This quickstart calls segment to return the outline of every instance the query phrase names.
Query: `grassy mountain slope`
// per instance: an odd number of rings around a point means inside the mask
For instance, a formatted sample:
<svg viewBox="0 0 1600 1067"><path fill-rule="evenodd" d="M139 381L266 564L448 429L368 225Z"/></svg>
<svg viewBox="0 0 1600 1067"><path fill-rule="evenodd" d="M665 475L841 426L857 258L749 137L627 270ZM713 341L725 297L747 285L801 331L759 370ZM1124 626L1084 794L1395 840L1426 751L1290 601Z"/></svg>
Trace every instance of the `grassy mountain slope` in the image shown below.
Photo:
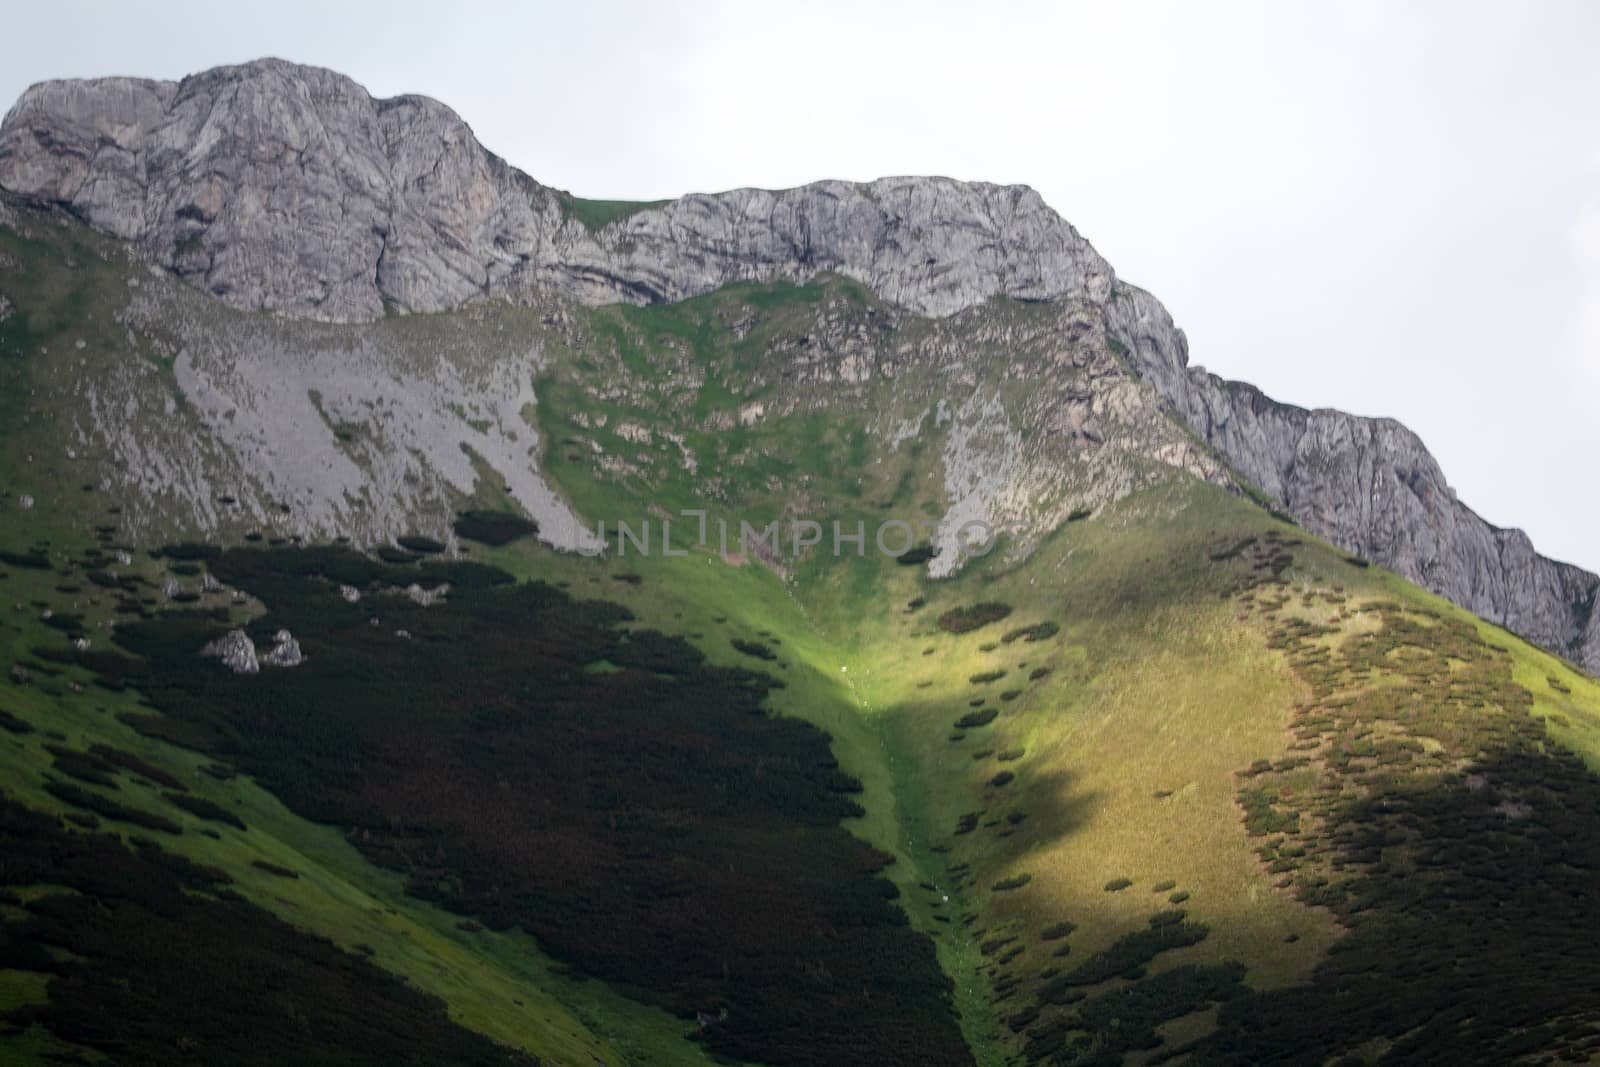
<svg viewBox="0 0 1600 1067"><path fill-rule="evenodd" d="M541 470L579 514L611 523L613 552L601 560L553 552L529 539L461 549L526 585L485 585L485 571L340 560L330 572L364 588L359 605L295 563L293 547L207 559L156 557L130 538L119 479L93 479L65 433L77 417L70 381L131 357L118 316L131 273L113 249L67 224L30 245L1 228L6 254L40 267L4 281L21 314L0 323L0 606L0 667L22 666L27 678L0 678L0 752L7 803L75 821L15 824L9 835L89 834L86 802L99 807L94 833L144 839L232 880L199 892L333 942L386 1005L385 974L433 1000L436 1041L491 1040L554 1063L700 1063L716 1053L780 1062L890 1062L951 1025L981 1063L1375 1061L1499 1062L1595 1052L1595 959L1578 932L1592 920L1600 686L1544 653L1312 538L1157 453L1183 436L1151 419L1143 386L1095 369L1093 323L1062 353L1054 310L996 304L977 327L899 322L853 285L738 287L672 308L504 310L375 326L413 338L540 338L548 357L536 387ZM881 519L933 520L960 490L960 419L940 419L940 399L994 395L1024 453L1073 445L1065 482L1036 481L1027 514L1071 517L1040 538L1029 524L947 580L876 553L869 533ZM898 895L860 929L907 955L795 956L792 976L699 957L703 945L788 944L809 902L870 882ZM7 1060L113 1047L36 1006L84 1004L82 985L53 985L44 964L7 954L0 969ZM866 550L741 553L736 524L797 517L867 525ZM304 639L310 664L238 679L196 653L205 640L242 624L265 646L278 624ZM871 1055L844 1042L785 1046L768 998L741 1003L732 975L834 1010L842 1035L877 1034ZM902 957L911 1030L879 1029L851 986ZM16 933L64 889L10 879L0 918ZM1055 398L1029 406L1044 376L1114 402L1064 424ZM132 351L173 396L169 428L192 428L162 349L136 330ZM740 864L792 831L819 857L768 882L774 863ZM152 1031L198 1062L220 1050L175 1014ZM455 507L510 507L502 475L480 459L478 484ZM892 374L850 371L874 330L899 354ZM1144 442L1109 461L1081 459L1109 424ZM798 722L824 730L836 765L787 770L783 758L821 741ZM695 896L715 884L719 900L763 901L750 931ZM734 817L821 804L803 831ZM454 588L432 608L383 589L448 579ZM612 790L588 768L649 768L658 744L676 756ZM651 525L651 553L616 548L616 521ZM698 718L750 698L780 717L726 720ZM645 799L690 790L674 825ZM652 731L699 722L725 746ZM932 958L951 982L949 1023L939 983L918 984ZM713 543L701 546L684 508L707 508ZM847 792L800 790L818 769ZM614 709L674 708L665 725ZM672 886L675 847L697 875ZM716 519L735 524L728 553L716 546ZM680 892L681 915L644 906ZM704 766L710 793L675 773ZM762 774L788 799L768 809ZM252 525L241 519L221 532L234 545ZM659 550L666 518L679 556ZM678 701L684 678L704 700Z"/></svg>

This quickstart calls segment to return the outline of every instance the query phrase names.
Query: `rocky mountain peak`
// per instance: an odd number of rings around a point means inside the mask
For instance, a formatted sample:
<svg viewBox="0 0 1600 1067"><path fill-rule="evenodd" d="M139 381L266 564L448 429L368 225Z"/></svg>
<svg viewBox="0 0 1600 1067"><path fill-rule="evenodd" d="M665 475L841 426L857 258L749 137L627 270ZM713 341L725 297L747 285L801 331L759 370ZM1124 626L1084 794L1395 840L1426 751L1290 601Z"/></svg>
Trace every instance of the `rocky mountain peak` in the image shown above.
<svg viewBox="0 0 1600 1067"><path fill-rule="evenodd" d="M330 71L270 59L206 72L177 83L120 78L42 83L29 89L0 126L0 187L69 209L234 306L333 321L370 321L390 311L430 312L454 309L475 298L544 287L588 303L676 300L741 280L795 279L830 270L862 281L888 300L924 314L945 316L998 295L1035 299L1107 294L1113 276L1107 264L1032 189L930 178L889 178L866 184L830 181L778 192L743 189L646 206L600 225L585 221L572 198L545 187L484 149L464 122L446 106L420 95L375 100L357 82Z"/></svg>

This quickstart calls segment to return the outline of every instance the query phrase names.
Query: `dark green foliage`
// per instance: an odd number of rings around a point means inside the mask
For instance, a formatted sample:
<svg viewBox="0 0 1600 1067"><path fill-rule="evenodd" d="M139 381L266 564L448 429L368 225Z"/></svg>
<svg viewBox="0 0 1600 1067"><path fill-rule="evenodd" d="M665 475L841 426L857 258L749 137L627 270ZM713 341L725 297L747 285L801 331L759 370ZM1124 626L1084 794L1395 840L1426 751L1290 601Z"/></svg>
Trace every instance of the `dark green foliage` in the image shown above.
<svg viewBox="0 0 1600 1067"><path fill-rule="evenodd" d="M969 677L969 683L976 685L987 684L1005 677L1007 672L1004 668L988 671L975 673Z"/></svg>
<svg viewBox="0 0 1600 1067"><path fill-rule="evenodd" d="M444 552L447 546L441 542L431 538L419 535L404 535L396 538L397 544L402 548L410 552L421 554L438 554Z"/></svg>
<svg viewBox="0 0 1600 1067"><path fill-rule="evenodd" d="M418 562L422 557L418 554L391 546L385 545L376 548L376 554L382 562L394 565L403 565Z"/></svg>
<svg viewBox="0 0 1600 1067"><path fill-rule="evenodd" d="M33 732L34 728L29 722L4 709L0 709L0 729L15 734L25 734Z"/></svg>
<svg viewBox="0 0 1600 1067"><path fill-rule="evenodd" d="M251 631L288 628L318 653L300 668L245 677L194 669L194 650L217 632L216 624L180 613L119 629L119 639L149 665L141 689L163 713L162 728L250 775L301 816L339 825L371 860L404 873L409 891L492 929L522 928L580 972L647 992L680 1013L729 1009L728 1020L701 1037L718 1056L780 1064L969 1063L930 940L912 931L879 870L888 861L838 825L862 811L846 791L861 787L838 769L825 735L805 722L768 715L762 705L774 681L751 671L714 667L686 640L618 625L630 617L619 605L578 602L548 584L481 584L424 609L399 597L384 606L385 628L406 628L415 640L399 642L368 626L365 605L345 605L332 584L405 584L411 578L349 553L254 550L228 552L211 564L220 579L260 597L271 611ZM602 659L619 670L586 670Z"/></svg>
<svg viewBox="0 0 1600 1067"><path fill-rule="evenodd" d="M185 792L186 788L175 776L130 753L102 744L96 744L89 749L90 755L101 761L106 765L130 772L137 776L176 791Z"/></svg>
<svg viewBox="0 0 1600 1067"><path fill-rule="evenodd" d="M996 602L983 602L971 606L953 609L942 614L936 622L939 627L949 633L958 634L970 632L1003 619L1010 615L1012 610L1009 605Z"/></svg>
<svg viewBox="0 0 1600 1067"><path fill-rule="evenodd" d="M1107 892L1118 892L1133 886L1132 880L1124 877L1120 877L1107 882L1103 888Z"/></svg>
<svg viewBox="0 0 1600 1067"><path fill-rule="evenodd" d="M300 932L226 889L226 877L140 841L131 849L114 836L64 831L57 821L0 798L0 885L58 884L75 891L39 898L22 917L0 924L0 966L48 974L48 1003L15 1008L6 1020L20 1026L39 1025L65 1041L99 1051L118 1064L143 1067L180 1063L260 1065L297 1064L533 1064L529 1060L449 1021L445 1005L321 939ZM0 1035L0 1059L7 1059L7 1038Z"/></svg>
<svg viewBox="0 0 1600 1067"><path fill-rule="evenodd" d="M202 561L212 559L221 554L220 546L191 542L163 546L159 551L159 555L169 560L182 561Z"/></svg>
<svg viewBox="0 0 1600 1067"><path fill-rule="evenodd" d="M55 780L47 780L44 786L45 791L63 802L92 812L104 818L120 821L175 835L183 833L181 826L171 820L159 815L124 805L102 795L75 785Z"/></svg>
<svg viewBox="0 0 1600 1067"><path fill-rule="evenodd" d="M461 538L492 546L501 546L537 533L537 524L515 513L489 510L469 510L459 514L453 525L454 532Z"/></svg>
<svg viewBox="0 0 1600 1067"><path fill-rule="evenodd" d="M934 558L938 553L932 545L920 545L912 548L896 557L896 562L903 566L913 566L923 564Z"/></svg>
<svg viewBox="0 0 1600 1067"><path fill-rule="evenodd" d="M1076 924L1069 921L1062 921L1045 928L1040 935L1041 941L1048 941L1059 940L1067 937L1077 929Z"/></svg>
<svg viewBox="0 0 1600 1067"><path fill-rule="evenodd" d="M1093 985L1143 968L1163 952L1196 944L1208 936L1209 930L1204 924L1181 922L1173 924L1154 926L1125 935L1112 944L1108 949L1089 958L1073 970L1051 981L1064 987Z"/></svg>
<svg viewBox="0 0 1600 1067"><path fill-rule="evenodd" d="M1085 1000L1078 1006L1072 1027L1084 1033L1074 1047L1085 1054L1072 1062L1102 1064L1122 1063L1124 1052L1154 1049L1162 1043L1156 1028L1166 1022L1202 1010L1216 1003L1229 1003L1246 994L1244 965L1231 962L1215 966L1184 965ZM1024 1053L1032 1060L1041 1052L1031 1034ZM1043 1030L1040 1038L1048 1038L1053 1031Z"/></svg>
<svg viewBox="0 0 1600 1067"><path fill-rule="evenodd" d="M988 784L993 787L1002 787L1007 785L1015 779L1015 774L1010 771L1001 771L992 777Z"/></svg>
<svg viewBox="0 0 1600 1067"><path fill-rule="evenodd" d="M49 570L51 566L48 556L45 552L38 550L32 550L22 553L0 550L0 562L10 565L35 570Z"/></svg>
<svg viewBox="0 0 1600 1067"><path fill-rule="evenodd" d="M101 760L89 754L61 746L50 744L43 747L53 757L52 769L83 782L113 789L118 788L112 778L115 769Z"/></svg>
<svg viewBox="0 0 1600 1067"><path fill-rule="evenodd" d="M202 819L218 822L231 826L242 831L246 829L246 825L236 814L206 799L188 794L169 792L163 795L168 802Z"/></svg>
<svg viewBox="0 0 1600 1067"><path fill-rule="evenodd" d="M1181 904L1190 899L1191 893L1188 891L1180 890L1169 895L1168 899L1169 903L1176 905Z"/></svg>
<svg viewBox="0 0 1600 1067"><path fill-rule="evenodd" d="M252 867L273 875L293 880L300 877L299 871L258 858L252 860Z"/></svg>
<svg viewBox="0 0 1600 1067"><path fill-rule="evenodd" d="M1246 829L1251 836L1263 836L1276 833L1295 832L1299 823L1299 812L1291 810L1280 811L1273 806L1272 797L1262 788L1243 789L1239 795L1241 805L1244 809Z"/></svg>
<svg viewBox="0 0 1600 1067"><path fill-rule="evenodd" d="M766 645L758 641L733 638L729 643L739 652L750 657L765 661L773 661L777 659L777 655Z"/></svg>
<svg viewBox="0 0 1600 1067"><path fill-rule="evenodd" d="M1009 631L1001 638L1002 642L1008 644L1021 639L1031 643L1044 640L1057 634L1060 630L1059 624L1051 620L1047 620L1027 627L1022 627Z"/></svg>
<svg viewBox="0 0 1600 1067"><path fill-rule="evenodd" d="M1032 876L1028 873L1020 873L1020 874L1003 879L993 884L991 888L996 892L1012 891L1023 887L1031 882Z"/></svg>
<svg viewBox="0 0 1600 1067"><path fill-rule="evenodd" d="M968 729L980 727L987 725L997 717L998 711L993 708L985 708L962 715L956 722L956 726L961 729Z"/></svg>
<svg viewBox="0 0 1600 1067"><path fill-rule="evenodd" d="M1165 893L1176 889L1176 882L1172 880L1162 880L1151 887L1153 893Z"/></svg>
<svg viewBox="0 0 1600 1067"><path fill-rule="evenodd" d="M1002 762L1013 762L1019 760L1024 757L1026 753L1024 749L1017 748L1001 751L996 758Z"/></svg>
<svg viewBox="0 0 1600 1067"><path fill-rule="evenodd" d="M1067 523L1073 523L1083 521L1091 517L1094 512L1091 508L1084 507L1073 509L1067 516Z"/></svg>

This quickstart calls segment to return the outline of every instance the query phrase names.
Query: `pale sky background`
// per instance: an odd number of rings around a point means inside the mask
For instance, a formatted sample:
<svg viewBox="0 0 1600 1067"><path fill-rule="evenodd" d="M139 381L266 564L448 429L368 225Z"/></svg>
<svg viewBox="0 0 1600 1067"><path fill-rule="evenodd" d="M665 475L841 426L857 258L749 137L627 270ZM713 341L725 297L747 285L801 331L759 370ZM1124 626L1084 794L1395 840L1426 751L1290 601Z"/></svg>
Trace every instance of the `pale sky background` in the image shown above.
<svg viewBox="0 0 1600 1067"><path fill-rule="evenodd" d="M1401 418L1428 442L1462 499L1495 524L1524 527L1545 554L1600 568L1600 3L1130 3L1101 0L1083 4L579 3L508 5L265 3L228 12L216 5L56 2L0 11L0 99L44 78L120 74L174 78L212 66L270 55L342 70L381 96L424 92L454 107L488 147L544 182L591 198L654 199L741 186L785 187L817 179L924 173L1033 185L1130 281L1156 293L1188 333L1193 361L1289 402Z"/></svg>

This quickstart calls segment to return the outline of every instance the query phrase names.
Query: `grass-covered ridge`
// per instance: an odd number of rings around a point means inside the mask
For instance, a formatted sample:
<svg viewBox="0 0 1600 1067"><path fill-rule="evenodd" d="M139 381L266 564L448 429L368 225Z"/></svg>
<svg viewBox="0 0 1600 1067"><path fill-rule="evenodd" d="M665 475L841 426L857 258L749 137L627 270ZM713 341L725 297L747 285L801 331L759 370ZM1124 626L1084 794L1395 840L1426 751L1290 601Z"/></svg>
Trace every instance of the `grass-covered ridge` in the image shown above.
<svg viewBox="0 0 1600 1067"><path fill-rule="evenodd" d="M920 535L907 555L758 552L716 546L716 519L937 520L961 491L954 408L965 396L998 396L1020 417L994 433L1009 450L1092 461L1117 445L1091 416L1096 396L1137 407L1139 383L1106 384L1094 324L1002 302L955 323L911 321L843 279L733 287L676 305L592 309L481 306L459 316L398 317L370 328L388 340L543 353L526 416L536 465L584 518L650 524L654 551L589 559L541 547L495 467L474 454L477 484L430 525L409 522L369 550L294 545L294 509L206 544L141 544L117 495L84 474L100 459L42 445L73 419L60 390L62 353L91 379L116 361L130 276L113 249L68 224L3 249L49 267L3 281L23 312L0 327L0 629L0 770L7 803L48 817L7 831L18 841L116 836L129 857L174 856L216 875L202 897L236 893L269 920L336 945L335 968L363 975L362 1005L412 1003L432 1042L488 1040L551 1063L706 1064L719 1055L764 1062L1142 1063L1332 1058L1504 1062L1525 1054L1591 1055L1596 958L1589 948L1600 686L1557 661L1280 521L1261 506L1148 459L1109 469L1127 495L1064 503L1053 534L930 581L933 546ZM1 1059L84 1053L73 1000L37 959L0 967ZM307 663L236 678L198 650L236 626L264 653L282 626L303 645ZM89 912L30 882L0 904L0 938ZM184 419L167 349L135 350L172 389L174 420ZM701 547L682 508L705 508L713 543ZM377 424L340 425L357 443ZM1079 400L1045 392L1059 377ZM659 550L668 519L677 556Z"/></svg>
<svg viewBox="0 0 1600 1067"><path fill-rule="evenodd" d="M591 233L646 209L662 205L668 201L628 201L589 199L563 194L558 199L565 214L581 223Z"/></svg>

